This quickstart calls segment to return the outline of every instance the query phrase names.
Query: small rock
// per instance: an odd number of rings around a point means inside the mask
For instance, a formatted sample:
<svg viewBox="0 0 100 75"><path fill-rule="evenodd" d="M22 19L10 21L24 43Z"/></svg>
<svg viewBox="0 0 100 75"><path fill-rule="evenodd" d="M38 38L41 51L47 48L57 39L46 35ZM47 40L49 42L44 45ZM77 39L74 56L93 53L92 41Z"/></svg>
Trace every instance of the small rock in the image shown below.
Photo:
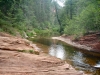
<svg viewBox="0 0 100 75"><path fill-rule="evenodd" d="M65 70L69 70L69 68L65 68Z"/></svg>

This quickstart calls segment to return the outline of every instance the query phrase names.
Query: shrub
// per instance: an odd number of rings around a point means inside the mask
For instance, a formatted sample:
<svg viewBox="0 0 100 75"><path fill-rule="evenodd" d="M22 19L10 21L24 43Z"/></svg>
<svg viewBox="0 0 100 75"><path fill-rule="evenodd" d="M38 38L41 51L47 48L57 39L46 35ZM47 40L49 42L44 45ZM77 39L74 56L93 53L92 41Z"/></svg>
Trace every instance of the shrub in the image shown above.
<svg viewBox="0 0 100 75"><path fill-rule="evenodd" d="M35 52L33 50L29 50L29 53L33 54Z"/></svg>

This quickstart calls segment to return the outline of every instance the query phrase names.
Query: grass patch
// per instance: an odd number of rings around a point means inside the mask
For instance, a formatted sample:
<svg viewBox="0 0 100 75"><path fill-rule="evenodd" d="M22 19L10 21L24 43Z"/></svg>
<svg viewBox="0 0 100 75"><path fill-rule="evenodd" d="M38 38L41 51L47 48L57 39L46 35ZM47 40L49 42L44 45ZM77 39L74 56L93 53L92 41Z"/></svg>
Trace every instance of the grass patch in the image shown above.
<svg viewBox="0 0 100 75"><path fill-rule="evenodd" d="M35 52L33 50L29 50L29 53L33 54Z"/></svg>
<svg viewBox="0 0 100 75"><path fill-rule="evenodd" d="M33 54L39 55L39 52L38 51L30 50L18 50L18 52L28 53Z"/></svg>
<svg viewBox="0 0 100 75"><path fill-rule="evenodd" d="M34 50L18 50L18 52L28 53L33 54L35 54Z"/></svg>
<svg viewBox="0 0 100 75"><path fill-rule="evenodd" d="M22 52L27 53L27 50L18 50L18 52Z"/></svg>

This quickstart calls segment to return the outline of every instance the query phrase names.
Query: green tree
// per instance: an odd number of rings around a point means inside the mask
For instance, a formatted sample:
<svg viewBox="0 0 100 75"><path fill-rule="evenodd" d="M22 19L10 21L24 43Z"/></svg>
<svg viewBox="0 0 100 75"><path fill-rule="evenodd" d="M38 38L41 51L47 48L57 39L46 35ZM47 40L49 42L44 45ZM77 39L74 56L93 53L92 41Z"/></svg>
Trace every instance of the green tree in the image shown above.
<svg viewBox="0 0 100 75"><path fill-rule="evenodd" d="M99 6L100 6L99 0L95 1L97 0L89 0L91 1L83 0L67 0L66 3L66 7L65 5L63 12L62 10L61 18L62 24L63 24L65 28L64 31L66 34L75 35L82 35L87 32L90 31L100 31L100 10Z"/></svg>

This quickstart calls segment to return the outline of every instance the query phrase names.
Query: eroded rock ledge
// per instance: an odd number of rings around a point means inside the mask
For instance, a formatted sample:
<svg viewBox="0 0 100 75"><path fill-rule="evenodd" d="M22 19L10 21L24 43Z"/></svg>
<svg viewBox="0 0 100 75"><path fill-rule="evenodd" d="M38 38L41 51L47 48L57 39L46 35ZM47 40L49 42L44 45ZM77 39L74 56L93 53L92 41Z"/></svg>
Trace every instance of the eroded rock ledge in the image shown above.
<svg viewBox="0 0 100 75"><path fill-rule="evenodd" d="M55 57L50 56L43 53L40 53L39 55L27 53L17 51L20 50L28 50L32 49L34 50L38 50L39 48L31 42L25 39L15 37L5 33L0 33L0 75L86 75L82 72L76 71L73 67L66 62L66 63L63 61Z"/></svg>
<svg viewBox="0 0 100 75"><path fill-rule="evenodd" d="M40 48L36 47L36 45L29 41L28 40L16 37L10 35L5 33L0 33L0 49L7 50L15 51L24 50L31 50L38 51L39 49Z"/></svg>

